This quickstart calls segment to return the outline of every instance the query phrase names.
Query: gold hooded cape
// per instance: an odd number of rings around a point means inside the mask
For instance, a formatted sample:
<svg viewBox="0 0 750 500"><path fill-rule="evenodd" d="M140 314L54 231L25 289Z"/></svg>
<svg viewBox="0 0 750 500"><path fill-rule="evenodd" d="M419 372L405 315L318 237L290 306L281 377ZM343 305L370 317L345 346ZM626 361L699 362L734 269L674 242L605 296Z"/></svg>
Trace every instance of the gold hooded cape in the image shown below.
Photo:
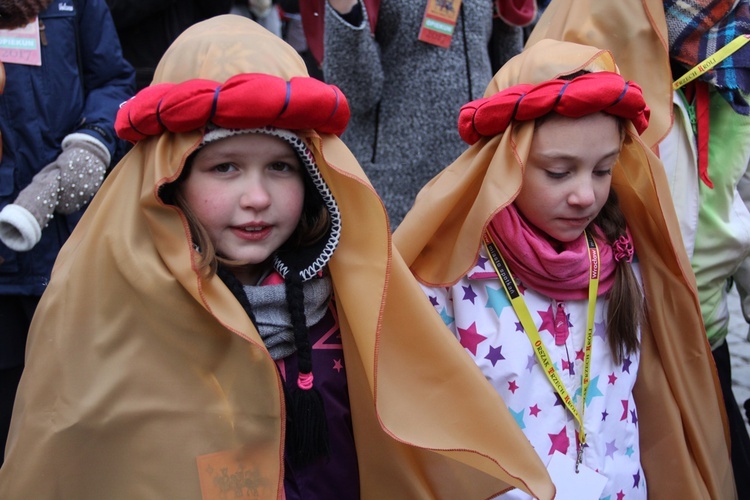
<svg viewBox="0 0 750 500"><path fill-rule="evenodd" d="M628 123L627 135L611 180L633 236L635 249L639 259L647 305L647 322L642 329L641 364L634 392L638 408L642 461L651 498L733 498L735 494L721 393L703 327L692 271L681 240L677 219L661 163ZM414 206L394 234L394 244L419 281L430 286L451 286L475 265L484 231L492 217L516 198L521 186L523 168L529 151L534 122L512 122L504 134L480 140L437 176L419 193ZM509 61L495 76L485 92L485 98L518 83L535 84L580 70L618 71L612 53L589 46L542 39Z"/></svg>
<svg viewBox="0 0 750 500"><path fill-rule="evenodd" d="M621 0L614 2L604 2L597 0L556 0L549 4L535 26L527 42L527 48L545 38L568 41L612 51L623 78L635 81L641 86L647 104L651 110L649 127L641 136L642 141L652 148L666 136L672 124L672 87L667 28L662 0Z"/></svg>
<svg viewBox="0 0 750 500"><path fill-rule="evenodd" d="M60 254L30 330L25 371L18 392L4 465L0 471L0 498L139 498L282 498L285 407L279 373L246 312L219 278L201 279L191 259L191 242L185 217L157 196L158 187L177 178L189 153L201 142L203 130L182 134L166 133L140 141L110 174ZM341 211L343 228L339 245L329 264L341 330L359 464L362 498L486 498L514 485L542 498L552 498L554 490L544 467L496 394L442 324L399 255L393 251L385 209L352 154L335 135L301 131ZM284 77L307 76L303 61L289 45L244 17L220 16L190 27L168 50L157 68L154 83L204 78L222 82L238 73L261 72ZM491 426L481 415L497 415Z"/></svg>

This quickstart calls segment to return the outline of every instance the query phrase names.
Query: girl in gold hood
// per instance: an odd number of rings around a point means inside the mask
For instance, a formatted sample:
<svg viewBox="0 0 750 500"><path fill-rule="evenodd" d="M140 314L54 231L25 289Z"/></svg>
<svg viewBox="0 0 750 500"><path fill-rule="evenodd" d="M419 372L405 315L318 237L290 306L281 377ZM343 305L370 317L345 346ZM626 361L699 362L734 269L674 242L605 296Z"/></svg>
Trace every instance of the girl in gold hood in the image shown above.
<svg viewBox="0 0 750 500"><path fill-rule="evenodd" d="M647 127L649 114L639 86L622 78L611 53L590 46L542 39L508 62L495 76L483 98L463 106L458 127L470 148L422 189L414 206L394 235L394 242L448 327L503 399L551 474L561 498L734 498L727 435L715 432L723 423L717 378L704 335L694 283L661 163L638 137ZM527 497L517 490L508 496Z"/></svg>
<svg viewBox="0 0 750 500"><path fill-rule="evenodd" d="M345 99L337 89L308 77L301 57L283 41L242 16L220 16L191 27L170 47L157 68L154 83L123 105L118 115L118 133L137 144L112 171L60 255L30 332L26 368L16 400L5 462L0 472L0 498L486 498L514 487L548 499L555 491L543 465L497 395L435 315L399 254L393 251L385 209L349 150L337 137L349 118ZM476 422L479 415L497 415L492 421Z"/></svg>

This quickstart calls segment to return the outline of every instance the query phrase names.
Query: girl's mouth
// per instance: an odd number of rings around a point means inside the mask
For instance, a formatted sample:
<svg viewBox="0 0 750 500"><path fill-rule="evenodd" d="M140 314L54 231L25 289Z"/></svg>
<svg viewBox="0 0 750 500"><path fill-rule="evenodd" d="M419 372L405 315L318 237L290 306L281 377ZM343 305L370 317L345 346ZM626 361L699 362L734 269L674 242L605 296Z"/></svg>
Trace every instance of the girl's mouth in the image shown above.
<svg viewBox="0 0 750 500"><path fill-rule="evenodd" d="M263 239L269 235L272 226L268 225L248 225L250 226L232 227L231 230L236 236L244 240L255 241Z"/></svg>

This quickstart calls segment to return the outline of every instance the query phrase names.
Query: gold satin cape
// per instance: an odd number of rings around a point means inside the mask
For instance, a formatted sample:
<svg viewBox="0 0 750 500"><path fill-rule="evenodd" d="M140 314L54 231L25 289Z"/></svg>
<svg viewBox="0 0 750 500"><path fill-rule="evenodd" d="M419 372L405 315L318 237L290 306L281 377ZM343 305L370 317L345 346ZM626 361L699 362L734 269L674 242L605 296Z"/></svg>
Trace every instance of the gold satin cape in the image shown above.
<svg viewBox="0 0 750 500"><path fill-rule="evenodd" d="M572 42L608 50L613 53L619 69L625 79L636 81L642 88L646 102L651 110L649 127L641 136L642 141L652 148L666 136L673 122L672 101L672 87L667 28L662 0L622 0L614 1L588 0L556 0L549 4L535 26L526 44L527 48L546 38Z"/></svg>
<svg viewBox="0 0 750 500"><path fill-rule="evenodd" d="M200 143L203 130L182 134L166 133L140 141L112 171L59 255L50 282L34 318L27 347L27 364L18 392L4 466L0 470L0 498L132 499L283 498L284 403L279 373L248 316L219 278L202 279L191 259L191 242L186 221L177 208L164 204L157 195L159 187L178 178L187 157ZM486 498L511 487L520 487L543 499L555 493L544 467L499 398L436 315L406 265L393 249L385 208L349 149L336 136L305 130L301 132L341 210L343 227L340 243L329 264L344 351L363 498ZM303 61L289 45L248 19L227 14L192 26L170 47L157 68L154 83L206 78L222 82L238 73L261 72L288 78L307 75Z"/></svg>
<svg viewBox="0 0 750 500"><path fill-rule="evenodd" d="M694 279L681 239L677 219L661 163L628 122L626 137L611 181L629 225L639 259L647 305L647 322L642 329L641 364L634 393L638 411L642 460L650 498L726 499L735 497L721 393L702 322ZM515 199L521 187L524 166L530 147L535 122L512 122L504 134L479 140L421 190L414 206L394 234L394 243L417 278L424 284L435 287L453 285L475 265L484 231L492 217ZM579 44L542 39L509 61L495 76L485 92L485 98L518 83L535 84L580 70L618 71L611 52Z"/></svg>
<svg viewBox="0 0 750 500"><path fill-rule="evenodd" d="M658 144L668 133L673 123L673 104L672 75L670 64L668 31L662 0L622 0L615 2L603 2L595 0L554 0L540 18L527 43L527 48L544 39L554 39L594 46L611 51L624 78L636 81L642 87L645 99L651 110L650 125L641 137L644 143L658 154ZM718 429L723 427L726 440L729 441L723 398L719 389L718 394L722 424L718 422L713 425L713 432L707 428L703 432L721 433ZM713 490L712 498L733 499L736 495L733 489L723 480L723 488ZM692 382L681 378L675 373L669 380L683 395ZM731 465L722 460L716 463L721 478L732 474ZM681 492L684 476L676 476L667 486ZM662 342L660 348L665 354L669 343L682 341L682 336L677 334ZM702 409L699 386L695 386L692 407ZM686 271L692 287L694 278L691 268L687 266ZM717 380L715 375L704 374L708 380ZM694 488L694 498L702 498ZM715 372L712 361L710 371Z"/></svg>

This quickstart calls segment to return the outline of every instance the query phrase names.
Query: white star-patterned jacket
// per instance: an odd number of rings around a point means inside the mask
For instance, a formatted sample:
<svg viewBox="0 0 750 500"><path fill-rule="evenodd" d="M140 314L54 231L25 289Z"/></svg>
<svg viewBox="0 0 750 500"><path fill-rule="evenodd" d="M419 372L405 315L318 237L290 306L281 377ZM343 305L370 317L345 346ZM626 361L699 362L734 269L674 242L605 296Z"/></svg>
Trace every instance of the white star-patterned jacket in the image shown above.
<svg viewBox="0 0 750 500"><path fill-rule="evenodd" d="M482 249L477 265L451 288L423 288L435 308L489 381L502 397L510 411L544 463L548 464L554 452L558 451L576 460L578 425L570 412L562 403L538 362L531 344L487 256ZM583 415L586 437L582 463L609 478L600 498L612 500L647 499L645 476L640 463L638 419L632 392L639 366L639 353L627 355L621 365L614 364L606 334L606 300L599 298L595 308L595 321L589 386ZM524 286L521 282L519 287L539 333L566 388L581 412L581 392L588 300L556 301ZM512 490L499 498L508 499L531 498L519 490ZM565 340L564 345L555 345L555 332ZM640 278L638 267L634 264L636 275Z"/></svg>

